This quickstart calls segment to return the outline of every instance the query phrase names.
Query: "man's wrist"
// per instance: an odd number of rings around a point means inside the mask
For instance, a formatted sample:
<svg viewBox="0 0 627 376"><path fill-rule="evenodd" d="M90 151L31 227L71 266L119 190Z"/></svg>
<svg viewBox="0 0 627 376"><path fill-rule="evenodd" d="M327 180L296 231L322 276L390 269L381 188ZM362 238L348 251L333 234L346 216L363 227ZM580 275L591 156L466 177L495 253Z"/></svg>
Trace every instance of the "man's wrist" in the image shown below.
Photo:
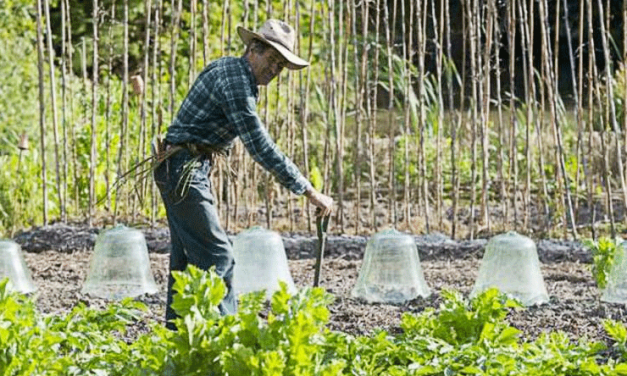
<svg viewBox="0 0 627 376"><path fill-rule="evenodd" d="M305 190L304 194L307 198L311 198L311 196L315 193L315 189L311 186L310 186Z"/></svg>

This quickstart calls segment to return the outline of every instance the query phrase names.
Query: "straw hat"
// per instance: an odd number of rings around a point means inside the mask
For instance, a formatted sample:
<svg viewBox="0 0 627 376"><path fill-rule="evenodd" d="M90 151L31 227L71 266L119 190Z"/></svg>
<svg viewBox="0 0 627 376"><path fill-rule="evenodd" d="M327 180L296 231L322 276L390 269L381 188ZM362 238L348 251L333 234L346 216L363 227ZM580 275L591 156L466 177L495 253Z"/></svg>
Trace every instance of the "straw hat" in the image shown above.
<svg viewBox="0 0 627 376"><path fill-rule="evenodd" d="M257 33L253 32L242 27L238 27L238 33L240 37L247 46L254 39L261 41L273 47L288 61L287 68L292 70L301 69L309 65L309 63L297 56L292 52L295 45L296 37L294 29L286 23L279 20L271 19L266 21Z"/></svg>

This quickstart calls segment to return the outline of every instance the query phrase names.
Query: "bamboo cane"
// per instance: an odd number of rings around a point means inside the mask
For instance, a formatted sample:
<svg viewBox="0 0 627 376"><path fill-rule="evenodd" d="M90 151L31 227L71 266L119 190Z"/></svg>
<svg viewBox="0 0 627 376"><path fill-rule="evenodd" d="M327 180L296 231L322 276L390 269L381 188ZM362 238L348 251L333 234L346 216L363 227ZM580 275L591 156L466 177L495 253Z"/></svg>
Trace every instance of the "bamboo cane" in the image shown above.
<svg viewBox="0 0 627 376"><path fill-rule="evenodd" d="M307 129L307 125L309 113L309 101L305 99L309 98L311 78L311 67L307 67L307 74L305 86L305 94L301 96L301 108L303 108L301 119L302 128L301 132L303 148L303 163L305 171L305 176L309 178L310 169L309 164L309 146ZM309 41L308 44L308 61L310 61L312 57L313 46L314 24L316 12L315 11L315 0L311 0L310 7ZM304 208L307 214L307 228L310 233L312 230L311 214L309 208L309 203L307 200ZM297 13L298 11L298 6L299 2L297 0ZM297 21L301 18L297 16Z"/></svg>
<svg viewBox="0 0 627 376"><path fill-rule="evenodd" d="M158 54L160 44L158 40L160 19L162 6L162 0L158 0L155 9L154 26L152 59L151 76L151 139L159 135L160 132L159 119L157 115L157 107L160 107L157 102L156 90L160 90L161 77L159 77L159 84L157 84ZM156 223L156 216L158 209L158 199L156 191L156 186L154 182L151 185L151 224L153 227Z"/></svg>
<svg viewBox="0 0 627 376"><path fill-rule="evenodd" d="M488 170L490 161L489 154L489 147L490 143L489 134L489 127L491 108L490 102L491 94L491 84L492 60L491 56L493 47L493 38L495 25L496 9L495 0L489 0L487 4L486 14L487 20L485 43L483 47L483 57L479 56L482 60L483 65L482 72L482 79L479 86L479 94L482 102L481 109L481 120L482 160L482 182L481 205L482 220L489 233L491 228L489 212L489 205L490 207L488 192L491 184Z"/></svg>
<svg viewBox="0 0 627 376"><path fill-rule="evenodd" d="M68 95L70 99L69 101L70 117L70 134L71 140L70 144L71 150L71 157L73 169L74 190L73 192L75 208L75 213L80 213L80 201L78 195L78 183L78 169L76 141L74 125L74 112L75 108L74 105L73 88L70 84ZM67 36L69 48L68 49L68 71L73 74L73 50L71 21L69 0L65 0L64 4L67 16ZM70 73L70 77L74 76Z"/></svg>
<svg viewBox="0 0 627 376"><path fill-rule="evenodd" d="M336 42L334 21L335 19L335 0L327 0L327 9L328 37L330 41L329 52L328 80L329 86L328 99L328 117L332 127L327 126L329 130L332 128L335 136L336 152L336 171L338 186L338 206L336 222L341 221L343 198L342 159L341 161L341 125L339 117L338 89L337 86L336 75L340 68L339 63L341 59L336 59ZM329 183L329 174L325 168L325 183ZM325 184L326 192L329 192L328 184ZM324 154L330 157L330 151ZM329 135L326 142L330 142ZM329 149L325 144L325 150Z"/></svg>
<svg viewBox="0 0 627 376"><path fill-rule="evenodd" d="M546 181L546 177L544 159L544 144L542 134L542 128L545 122L546 97L547 87L545 86L546 76L546 71L543 65L539 79L538 84L540 95L540 104L538 112L538 118L535 122L536 135L538 147L538 153L539 173L541 177L542 187L542 204L544 209L547 225L551 224L551 218L548 206L549 196ZM563 187L559 186L562 180L561 175L558 168L556 175L556 180L558 187L556 190L559 202L564 203ZM541 63L546 59L547 51L544 47L544 43L541 43ZM535 79L531 81L532 89L531 97L535 99L536 95ZM534 122L528 117L527 119L529 129ZM552 159L557 160L557 152ZM564 216L566 215L565 210L561 210ZM564 223L566 223L565 216L563 218ZM530 107L527 111L531 112ZM557 142L554 138L553 143Z"/></svg>
<svg viewBox="0 0 627 376"><path fill-rule="evenodd" d="M477 153L476 149L477 137L477 108L478 88L477 81L479 76L477 60L478 40L478 29L479 27L477 18L475 16L478 11L477 0L467 0L471 2L466 8L466 17L469 23L468 30L469 28L471 75L472 78L471 83L471 179L470 214L469 226L470 236L470 240L474 239L475 231L475 219L474 208L476 200L477 161Z"/></svg>
<svg viewBox="0 0 627 376"><path fill-rule="evenodd" d="M343 162L344 164L345 137L346 117L347 107L346 100L348 88L348 56L349 50L348 45L349 37L344 35L350 35L348 30L345 30L347 21L345 23L346 13L344 6L345 1L341 1L339 8L339 34L338 38L340 42L339 55L339 70L341 73L341 87L339 108L337 109L339 118L338 127L339 125L339 136L337 141L338 149L337 153L338 167L338 189L340 193L338 196L338 207L337 214L338 220L335 222L339 225L339 229L343 234L345 231L344 195L345 187Z"/></svg>
<svg viewBox="0 0 627 376"><path fill-rule="evenodd" d="M580 52L578 54L578 69L577 73L578 85L578 96L580 99L580 104L577 111L580 115L580 124L582 132L586 127L583 110L584 100L583 94L584 87L583 83L584 77L584 73L583 69L584 63L584 48L583 41L584 35L585 13L584 0L580 0L578 9L579 13L578 40L579 44L577 48ZM586 169L587 159L583 157L583 148L584 142L583 137L578 138L577 161L577 166L581 165L584 170ZM576 187L579 188L579 181L581 180L579 167L577 173ZM588 188L588 179L584 177L583 181L586 186L586 192ZM578 208L579 200L576 200L576 208ZM579 198L579 194L576 193L576 197Z"/></svg>
<svg viewBox="0 0 627 376"><path fill-rule="evenodd" d="M531 150L531 128L533 124L533 107L536 101L534 56L533 41L535 41L534 33L535 29L534 24L534 2L531 1L528 8L526 0L519 2L519 11L521 14L521 32L526 38L526 55L527 59L526 64L527 69L525 73L526 80L527 108L525 127L525 161L525 182L522 199L523 205L523 228L527 227L529 218L531 179ZM540 92L544 95L544 89Z"/></svg>
<svg viewBox="0 0 627 376"><path fill-rule="evenodd" d="M411 221L410 194L410 174L409 170L410 160L410 152L409 154L410 144L409 140L411 120L410 105L411 76L409 64L411 64L412 48L414 11L413 6L413 1L409 1L409 10L406 12L405 0L401 4L401 27L403 51L402 53L404 62L403 66L404 86L403 91L404 101L403 105L404 111L404 120L401 128L403 133L404 151L403 176L404 176L403 189L403 215L406 228L409 229ZM404 25L408 24L407 31ZM409 16L409 22L407 19L407 13Z"/></svg>
<svg viewBox="0 0 627 376"><path fill-rule="evenodd" d="M595 93L597 86L595 82L596 75L596 71L595 47L592 28L588 27L588 80L587 84L588 90L587 94L588 102L588 128L589 132L587 160L591 162L593 146L592 142L593 138L593 127L594 105L597 93ZM596 208L594 194L596 188L594 179L592 173L585 174L588 180L588 201L591 209L590 224L590 228L593 240L596 238ZM592 25L592 9L590 0L586 2L582 1L582 9L585 2L587 17L585 17L588 25Z"/></svg>
<svg viewBox="0 0 627 376"><path fill-rule="evenodd" d="M126 153L125 151L127 142L128 112L128 93L127 89L128 85L128 51L129 47L128 38L128 0L124 0L124 9L123 18L124 31L123 40L123 69L122 92L121 119L120 140L120 144L118 152L118 159L117 174L119 180L124 175L126 159ZM119 203L121 200L121 195L117 191L116 196L113 220L115 224L119 207Z"/></svg>
<svg viewBox="0 0 627 376"><path fill-rule="evenodd" d="M225 56L225 41L227 13L227 10L228 4L227 0L223 0L222 3L222 19L220 31L220 50L221 56Z"/></svg>
<svg viewBox="0 0 627 376"><path fill-rule="evenodd" d="M292 71L287 71L287 88L288 92L287 97L287 132L288 150L287 152L291 160L295 160L295 131L294 126L295 124L294 119L295 115L294 113L295 107L294 103L295 97L295 78ZM294 210L292 196L288 194L286 197L287 199L287 214L289 222L289 231L294 232ZM292 0L284 2L284 16L289 24L293 24L291 18ZM299 30L295 28L296 35L299 35Z"/></svg>
<svg viewBox="0 0 627 376"><path fill-rule="evenodd" d="M106 210L111 211L111 184L110 180L111 166L111 131L110 127L111 111L111 73L107 74L106 87L105 121L105 185L107 193L106 203ZM115 18L115 1L112 1L110 18L111 18L108 30L109 43L108 44L109 49L108 66L108 72L112 72L113 58L113 21Z"/></svg>
<svg viewBox="0 0 627 376"><path fill-rule="evenodd" d="M513 179L512 188L512 200L514 229L518 228L518 204L517 206L518 178L517 145L518 126L516 114L516 100L515 91L516 83L515 78L516 72L515 63L517 20L516 13L520 11L522 0L515 0L511 2L509 16L509 43L510 59L510 100L509 104L510 110L510 150L509 161L510 165L508 183ZM524 27L521 27L521 34L523 34ZM523 76L527 78L525 70ZM508 212L505 217L509 218Z"/></svg>
<svg viewBox="0 0 627 376"><path fill-rule="evenodd" d="M227 5L227 21L228 25L227 30L227 54L231 55L232 43L232 16L231 5L230 0L225 0L225 1Z"/></svg>
<svg viewBox="0 0 627 376"><path fill-rule="evenodd" d="M190 13L191 19L189 35L190 33L190 54L188 64L189 62L188 88L191 88L192 85L196 76L196 48L197 43L196 28L196 20L197 0L191 0L190 5Z"/></svg>
<svg viewBox="0 0 627 376"><path fill-rule="evenodd" d="M504 152L503 148L506 143L505 138L505 131L503 113L502 82L502 70L500 52L502 47L501 38L502 38L500 24L499 13L498 10L495 14L495 39L497 44L495 47L496 93L498 124L496 128L498 135L498 141L496 154L497 162L497 178L499 186L498 199L500 201L502 213L507 213L507 206L508 194L506 190L504 171ZM505 225L507 222L507 218L505 218Z"/></svg>
<svg viewBox="0 0 627 376"><path fill-rule="evenodd" d="M457 133L457 117L454 103L453 82L453 69L454 65L452 57L451 34L451 23L450 6L448 1L442 1L444 7L443 11L444 15L442 23L445 25L447 65L446 74L446 82L448 95L450 119L449 124L450 128L451 140L450 156L451 160L451 185L453 190L452 195L452 216L451 237L455 239L456 222L457 194L457 185L458 177L456 163Z"/></svg>
<svg viewBox="0 0 627 376"><path fill-rule="evenodd" d="M209 37L209 30L208 9L210 4L208 0L202 0L202 29L203 35L202 33L203 43L203 66L207 65L209 57L209 49L208 45Z"/></svg>
<svg viewBox="0 0 627 376"><path fill-rule="evenodd" d="M37 0L37 15L36 19L37 27L37 40L38 62L39 92L39 114L40 136L41 173L42 183L42 194L43 224L47 226L48 220L47 184L46 183L47 178L46 157L46 144L45 140L46 130L46 124L45 120L46 114L45 109L44 86L44 47L42 27L42 0Z"/></svg>
<svg viewBox="0 0 627 376"><path fill-rule="evenodd" d="M149 144L147 128L147 117L146 100L147 92L145 85L148 81L149 60L150 52L150 29L152 13L152 4L151 0L145 0L145 7L146 19L145 28L144 51L142 73L142 81L141 90L139 94L140 98L140 143L139 148L141 152L141 160L146 160L146 145ZM146 188L147 180L145 179L141 181L140 190L140 196L144 197L146 193Z"/></svg>
<svg viewBox="0 0 627 376"><path fill-rule="evenodd" d="M61 83L62 107L61 111L62 135L62 142L63 146L62 155L63 166L62 179L62 184L63 200L66 204L66 209L62 218L63 223L67 222L68 182L68 133L67 129L68 123L67 114L66 110L68 106L67 99L67 95L68 87L71 83L67 70L67 55L66 32L66 19L68 16L66 11L66 7L63 0L60 5L61 9Z"/></svg>
<svg viewBox="0 0 627 376"><path fill-rule="evenodd" d="M335 128L335 124L333 118L334 111L332 99L333 97L333 85L327 85L325 94L326 104L326 108L324 114L324 127L325 133L324 142L323 161L324 167L323 171L324 193L328 195L331 193L330 184L329 185L331 172L330 169L334 166L333 161L332 132ZM328 63L325 67L325 82L330 83L332 79L331 77L334 73L334 62L332 65L330 56L336 48L333 41L327 52L326 58ZM326 8L326 14L323 8L322 14L323 18L326 18L324 34L329 39L334 25L329 25L328 13L330 10Z"/></svg>
<svg viewBox="0 0 627 376"><path fill-rule="evenodd" d="M465 109L466 91L466 64L468 45L468 38L462 38L462 65L461 84L459 96L460 103L459 118L459 124L457 125L457 129L465 128L466 120L464 113ZM460 188L461 180L458 175L454 189L453 210L452 237L455 239L457 227L457 209L459 202ZM461 15L463 35L468 35L468 23L465 14L466 2L462 2L462 17ZM461 137L457 137L458 143L458 150L461 150Z"/></svg>
<svg viewBox="0 0 627 376"><path fill-rule="evenodd" d="M583 135L583 123L582 114L583 110L580 98L581 95L579 91L581 84L580 80L578 86L578 78L575 69L576 62L574 56L569 17L569 8L567 0L563 0L564 16L564 25L566 30L569 62L575 103L575 111L577 126L576 159L576 164L577 168L576 173L574 198L575 196L574 210L575 222L577 222L579 195L580 166L581 142ZM582 63L581 59L584 55L580 52L580 70ZM580 46L582 40L581 35L583 32L581 28L580 39ZM582 77L580 73L579 80Z"/></svg>
<svg viewBox="0 0 627 376"><path fill-rule="evenodd" d="M271 182L269 172L263 170L264 182L264 197L266 213L266 227L270 230L272 227L272 211L271 188L270 186ZM268 128L270 116L269 109L269 95L267 87L263 88L264 102L264 122ZM266 15L268 19L272 17L272 6L270 2L267 2Z"/></svg>
<svg viewBox="0 0 627 376"><path fill-rule="evenodd" d="M362 162L361 158L362 152L362 137L363 115L363 91L366 71L364 67L365 63L361 65L360 60L357 32L357 0L350 0L351 25L352 37L354 57L353 63L355 68L354 80L355 110L355 117L356 135L353 164L354 162L354 170L355 190L356 188L354 213L355 217L355 234L361 233L361 168ZM368 19L362 19L362 24L367 25ZM367 51L365 45L362 46L363 51ZM362 34L362 38L366 38L365 34Z"/></svg>
<svg viewBox="0 0 627 376"><path fill-rule="evenodd" d="M396 14L397 0L392 0L393 11L393 15L390 17L388 6L384 6L384 18L388 75L388 105L387 109L388 119L388 198L388 220L391 225L395 227L397 219L396 217L395 188L395 168L394 164L395 142L395 134L396 130L394 110L394 77L393 58L392 41L394 37L392 35L393 26L390 18L394 21Z"/></svg>
<svg viewBox="0 0 627 376"><path fill-rule="evenodd" d="M373 68L372 72L374 72L373 83L374 88L371 95L371 87L369 78L365 80L365 89L368 126L369 142L369 168L370 190L370 203L371 225L373 231L377 231L376 210L377 205L376 194L376 181L375 156L376 118L373 103L372 96L376 96L378 81L378 65L379 49L378 42L380 24L378 15L379 11L380 0L376 0L376 11L374 49L375 51L373 61ZM363 28L367 46L368 42L367 34L369 18L369 6L367 2L362 1L362 17L365 21ZM364 60L368 57L368 48L366 47L363 53L366 56L362 56L362 67L366 69Z"/></svg>
<svg viewBox="0 0 627 376"><path fill-rule="evenodd" d="M182 11L182 0L178 0L178 3L175 4L176 0L172 0L171 4L173 16L173 20L171 38L171 50L169 70L170 78L170 99L169 103L170 121L171 123L174 119L175 113L175 104L176 100L175 95L176 73L176 68L175 64L176 60L178 39L179 37L180 19Z"/></svg>
<svg viewBox="0 0 627 376"><path fill-rule="evenodd" d="M439 22L436 16L436 1L432 1L432 16L434 24L434 38L436 61L437 89L437 106L438 110L437 119L438 130L436 144L436 164L435 175L436 207L438 228L442 230L443 224L443 163L444 159L443 154L443 140L444 110L443 87L443 64L444 52L443 48L444 44L444 23L445 2L441 0L439 11Z"/></svg>
<svg viewBox="0 0 627 376"><path fill-rule="evenodd" d="M420 139L418 165L420 171L421 191L423 211L423 215L425 223L425 231L430 233L430 211L427 176L427 166L425 152L425 131L426 127L425 106L425 93L424 86L427 31L426 23L428 14L427 7L428 4L426 0L419 0L417 4L418 15L417 32L419 36L418 63L418 109L420 129Z"/></svg>
<svg viewBox="0 0 627 376"><path fill-rule="evenodd" d="M59 149L59 139L58 134L56 92L55 66L53 58L54 50L53 51L49 0L44 0L44 7L46 23L46 33L48 56L48 62L50 85L51 100L53 135L55 164L57 196L61 214L61 218L64 218L66 209L63 199L63 193L61 187L61 179Z"/></svg>
<svg viewBox="0 0 627 376"><path fill-rule="evenodd" d="M92 15L93 29L93 36L92 89L92 101L91 124L90 166L89 177L89 212L88 223L90 227L92 224L92 219L94 215L94 206L96 201L95 196L95 175L96 153L96 131L98 91L98 52L98 0L93 0L93 11Z"/></svg>

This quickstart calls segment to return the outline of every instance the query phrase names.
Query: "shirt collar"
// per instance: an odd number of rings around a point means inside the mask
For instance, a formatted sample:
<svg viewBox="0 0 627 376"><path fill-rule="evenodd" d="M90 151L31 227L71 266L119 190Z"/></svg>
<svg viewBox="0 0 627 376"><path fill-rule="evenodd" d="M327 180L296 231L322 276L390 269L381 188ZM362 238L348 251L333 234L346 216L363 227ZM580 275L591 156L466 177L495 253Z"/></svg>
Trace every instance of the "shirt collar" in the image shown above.
<svg viewBox="0 0 627 376"><path fill-rule="evenodd" d="M256 79L253 73L252 68L250 64L246 58L242 57L239 59L241 59L245 67L247 68L246 71L250 80L252 90L256 98L257 96L258 98L258 87Z"/></svg>

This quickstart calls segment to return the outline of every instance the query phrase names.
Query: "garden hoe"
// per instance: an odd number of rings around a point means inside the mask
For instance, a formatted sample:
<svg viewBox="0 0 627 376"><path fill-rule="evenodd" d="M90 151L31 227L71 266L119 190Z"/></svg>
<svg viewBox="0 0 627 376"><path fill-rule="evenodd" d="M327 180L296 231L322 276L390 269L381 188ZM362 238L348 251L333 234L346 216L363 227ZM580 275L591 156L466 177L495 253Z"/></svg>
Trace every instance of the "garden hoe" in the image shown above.
<svg viewBox="0 0 627 376"><path fill-rule="evenodd" d="M314 281L313 286L318 288L319 284L325 246L326 240L326 234L328 226L329 220L329 215L324 216L320 215L319 210L317 210L316 215L316 223L318 240L316 260L315 269Z"/></svg>

